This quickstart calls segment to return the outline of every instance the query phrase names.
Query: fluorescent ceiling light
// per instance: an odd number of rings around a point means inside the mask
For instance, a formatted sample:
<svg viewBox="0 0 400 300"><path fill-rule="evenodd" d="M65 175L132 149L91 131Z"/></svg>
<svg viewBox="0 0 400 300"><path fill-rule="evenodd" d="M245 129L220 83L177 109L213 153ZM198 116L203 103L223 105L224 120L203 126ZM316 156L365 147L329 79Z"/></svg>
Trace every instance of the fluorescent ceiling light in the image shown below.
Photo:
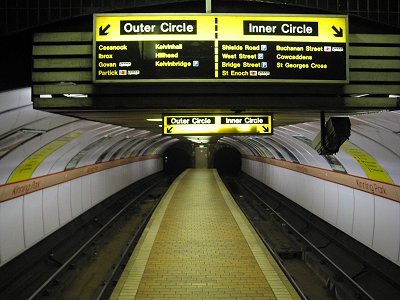
<svg viewBox="0 0 400 300"><path fill-rule="evenodd" d="M19 130L24 133L40 133L42 134L47 132L46 130L42 129L27 128L23 128Z"/></svg>
<svg viewBox="0 0 400 300"><path fill-rule="evenodd" d="M44 94L39 96L41 97L39 98L52 98L52 95L50 94Z"/></svg>
<svg viewBox="0 0 400 300"><path fill-rule="evenodd" d="M65 97L70 98L86 98L89 96L85 94L63 94Z"/></svg>
<svg viewBox="0 0 400 300"><path fill-rule="evenodd" d="M209 136L185 136L188 140L193 142L196 143L200 144L203 143L208 143L210 142L210 138L212 137Z"/></svg>
<svg viewBox="0 0 400 300"><path fill-rule="evenodd" d="M390 93L389 98L400 98L400 95L392 94L391 95Z"/></svg>
<svg viewBox="0 0 400 300"><path fill-rule="evenodd" d="M160 122L163 120L160 118L149 118L145 120L148 120L146 121L153 122Z"/></svg>
<svg viewBox="0 0 400 300"><path fill-rule="evenodd" d="M358 98L362 97L369 96L369 94L352 94L351 97L355 97Z"/></svg>

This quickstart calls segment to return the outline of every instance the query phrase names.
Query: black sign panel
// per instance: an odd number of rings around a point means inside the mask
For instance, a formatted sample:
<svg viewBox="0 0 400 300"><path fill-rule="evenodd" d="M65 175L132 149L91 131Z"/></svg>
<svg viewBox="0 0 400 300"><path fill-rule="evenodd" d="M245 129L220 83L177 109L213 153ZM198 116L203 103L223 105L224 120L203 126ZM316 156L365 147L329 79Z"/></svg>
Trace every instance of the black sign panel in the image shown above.
<svg viewBox="0 0 400 300"><path fill-rule="evenodd" d="M243 21L243 29L244 35L274 35L297 36L318 36L318 22L296 22L274 21Z"/></svg>
<svg viewBox="0 0 400 300"><path fill-rule="evenodd" d="M196 20L167 20L169 21L154 20L140 21L134 20L124 21L126 20L120 22L120 35L125 35L148 34L185 34L197 34L197 24Z"/></svg>
<svg viewBox="0 0 400 300"><path fill-rule="evenodd" d="M268 15L249 15L243 16L225 15L97 15L94 24L93 78L95 82L176 81L230 81L299 82L348 83L347 22L346 16Z"/></svg>
<svg viewBox="0 0 400 300"><path fill-rule="evenodd" d="M96 79L100 80L113 80L118 79L122 80L137 79L162 79L169 78L173 79L192 78L214 78L214 42L198 41L127 41L125 42L96 42L97 51L96 60Z"/></svg>
<svg viewBox="0 0 400 300"><path fill-rule="evenodd" d="M211 117L207 116L208 117L201 116L197 116L195 117L166 117L166 124L169 125L200 125L215 124L215 117Z"/></svg>
<svg viewBox="0 0 400 300"><path fill-rule="evenodd" d="M219 63L218 70L220 78L233 79L294 79L292 80L303 79L340 80L345 80L346 76L346 49L343 44L327 43L282 42L245 42L219 41Z"/></svg>

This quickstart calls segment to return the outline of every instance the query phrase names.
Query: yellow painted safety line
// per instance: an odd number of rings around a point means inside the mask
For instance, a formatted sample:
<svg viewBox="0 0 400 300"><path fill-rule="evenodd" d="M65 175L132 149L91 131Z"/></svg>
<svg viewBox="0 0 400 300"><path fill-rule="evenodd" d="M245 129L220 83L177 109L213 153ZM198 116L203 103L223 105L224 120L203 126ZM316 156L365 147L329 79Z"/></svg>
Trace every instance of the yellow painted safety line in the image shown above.
<svg viewBox="0 0 400 300"><path fill-rule="evenodd" d="M166 210L175 191L181 180L189 170L186 170L175 180L166 193L157 207L149 221L142 235L117 284L109 300L120 299L134 299L136 295L146 267L150 254L152 248L158 232Z"/></svg>

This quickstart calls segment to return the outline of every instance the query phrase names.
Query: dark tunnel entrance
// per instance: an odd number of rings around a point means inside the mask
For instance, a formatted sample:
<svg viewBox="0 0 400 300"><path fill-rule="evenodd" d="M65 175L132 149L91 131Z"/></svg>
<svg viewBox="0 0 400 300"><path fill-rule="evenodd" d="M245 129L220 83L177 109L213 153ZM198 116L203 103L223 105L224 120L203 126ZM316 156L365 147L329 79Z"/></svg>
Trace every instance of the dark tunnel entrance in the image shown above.
<svg viewBox="0 0 400 300"><path fill-rule="evenodd" d="M192 147L190 143L184 142L179 142L166 150L163 155L164 161L164 171L169 174L173 174L177 175L187 169L192 167Z"/></svg>
<svg viewBox="0 0 400 300"><path fill-rule="evenodd" d="M220 148L215 150L213 158L213 167L217 169L218 173L223 176L235 176L239 174L241 170L241 155L239 151L232 147L228 146L224 146Z"/></svg>

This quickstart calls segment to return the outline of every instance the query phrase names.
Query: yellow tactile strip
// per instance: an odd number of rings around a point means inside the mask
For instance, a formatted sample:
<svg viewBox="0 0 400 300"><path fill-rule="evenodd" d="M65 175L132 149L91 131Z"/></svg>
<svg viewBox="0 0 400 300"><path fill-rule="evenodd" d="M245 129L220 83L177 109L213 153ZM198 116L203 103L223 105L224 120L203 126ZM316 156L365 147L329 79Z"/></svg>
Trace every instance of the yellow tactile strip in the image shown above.
<svg viewBox="0 0 400 300"><path fill-rule="evenodd" d="M138 243L121 276L110 298L111 299L134 299L145 269L153 244L166 210L178 184L180 183L180 179L187 173L185 172L176 179L170 187L158 205L140 238Z"/></svg>
<svg viewBox="0 0 400 300"><path fill-rule="evenodd" d="M113 294L111 299L293 299L287 289L293 289L275 263L271 265L270 258L265 257L266 249L262 249L261 244L254 231L238 210L225 189L221 188L221 183L217 173L206 169L196 169L185 172L172 186L160 204L146 231L131 258ZM271 276L270 284L268 282L264 276ZM237 222L245 228L240 229ZM243 233L251 236L245 238ZM292 291L294 298L298 296ZM234 213L229 212L233 209Z"/></svg>

